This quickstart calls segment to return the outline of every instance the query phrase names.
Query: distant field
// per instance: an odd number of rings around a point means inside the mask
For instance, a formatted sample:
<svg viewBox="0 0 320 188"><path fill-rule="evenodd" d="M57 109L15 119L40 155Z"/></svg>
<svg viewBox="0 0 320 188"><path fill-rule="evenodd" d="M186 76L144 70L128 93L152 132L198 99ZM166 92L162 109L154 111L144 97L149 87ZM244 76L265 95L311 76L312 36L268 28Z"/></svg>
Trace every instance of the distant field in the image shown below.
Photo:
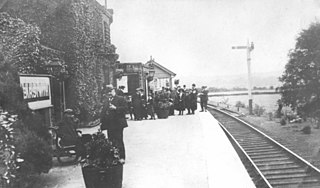
<svg viewBox="0 0 320 188"><path fill-rule="evenodd" d="M229 91L225 92L211 92L210 91L209 96L226 96L243 95L248 95L248 91ZM252 94L256 95L267 94L276 94L278 93L274 90L254 90L253 89Z"/></svg>
<svg viewBox="0 0 320 188"><path fill-rule="evenodd" d="M261 94L257 95L253 95L253 106L256 104L260 106L263 106L266 110L266 112L272 112L276 110L277 110L277 100L281 98L280 94ZM248 106L248 95L237 95L233 96L211 96L210 95L209 100L216 102L224 102L224 101L231 105L234 105L238 102L236 101L240 101L243 103L247 106Z"/></svg>

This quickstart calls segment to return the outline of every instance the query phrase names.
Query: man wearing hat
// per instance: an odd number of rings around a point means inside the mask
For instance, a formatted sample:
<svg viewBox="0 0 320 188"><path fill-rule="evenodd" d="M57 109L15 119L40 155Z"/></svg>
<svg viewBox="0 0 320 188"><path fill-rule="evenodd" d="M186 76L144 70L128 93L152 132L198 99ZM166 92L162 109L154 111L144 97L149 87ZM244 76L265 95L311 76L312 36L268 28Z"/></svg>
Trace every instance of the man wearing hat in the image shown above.
<svg viewBox="0 0 320 188"><path fill-rule="evenodd" d="M207 91L206 86L202 86L202 89L199 96L200 96L200 100L201 110L200 112L207 111L208 94L208 89Z"/></svg>
<svg viewBox="0 0 320 188"><path fill-rule="evenodd" d="M134 119L137 120L142 120L143 116L142 118L143 114L142 116L143 111L142 100L142 93L143 89L142 88L138 88L137 87L136 92L132 97L132 102L134 113Z"/></svg>
<svg viewBox="0 0 320 188"><path fill-rule="evenodd" d="M116 95L116 93L115 88L111 85L107 85L105 90L107 99L104 102L103 107L101 113L101 130L107 130L107 134L109 139L115 143L119 149L120 157L122 162L124 162L125 158L125 150L123 138L123 132L124 128L128 127L128 126L125 115L127 110L127 103L124 97Z"/></svg>
<svg viewBox="0 0 320 188"><path fill-rule="evenodd" d="M57 132L59 136L61 139L61 144L65 146L75 145L76 146L75 149L78 156L84 157L85 153L85 149L83 144L82 144L80 136L77 131L76 129L77 127L76 125L77 121L75 117L74 118L74 113L72 109L67 109L64 111L64 115L62 119L58 124L58 128Z"/></svg>
<svg viewBox="0 0 320 188"><path fill-rule="evenodd" d="M192 87L190 93L190 107L192 114L194 114L196 109L197 109L197 98L198 92L196 88L195 89L196 85L194 84L192 84Z"/></svg>
<svg viewBox="0 0 320 188"><path fill-rule="evenodd" d="M122 96L124 96L124 92L125 86L119 86L119 89L117 91L117 95Z"/></svg>

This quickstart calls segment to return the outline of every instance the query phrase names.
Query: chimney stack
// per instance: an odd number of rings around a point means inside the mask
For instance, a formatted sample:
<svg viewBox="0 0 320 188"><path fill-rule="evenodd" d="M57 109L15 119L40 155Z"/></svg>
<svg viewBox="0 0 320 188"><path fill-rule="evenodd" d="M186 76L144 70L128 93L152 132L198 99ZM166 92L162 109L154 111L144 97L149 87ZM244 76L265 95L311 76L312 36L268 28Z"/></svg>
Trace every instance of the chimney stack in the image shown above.
<svg viewBox="0 0 320 188"><path fill-rule="evenodd" d="M107 0L105 0L105 8L107 11Z"/></svg>

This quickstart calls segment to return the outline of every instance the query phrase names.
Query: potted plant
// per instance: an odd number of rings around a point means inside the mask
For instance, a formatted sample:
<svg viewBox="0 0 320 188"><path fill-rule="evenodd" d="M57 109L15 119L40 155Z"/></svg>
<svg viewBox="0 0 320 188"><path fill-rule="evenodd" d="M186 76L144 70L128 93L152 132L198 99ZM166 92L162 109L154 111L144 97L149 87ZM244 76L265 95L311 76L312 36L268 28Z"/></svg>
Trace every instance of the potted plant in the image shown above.
<svg viewBox="0 0 320 188"><path fill-rule="evenodd" d="M122 187L123 167L123 163L121 163L119 153L119 149L115 147L111 141L107 139L104 133L99 130L97 133L92 135L92 140L85 144L87 154L85 158L81 160L82 167L82 171L86 188L120 188Z"/></svg>
<svg viewBox="0 0 320 188"><path fill-rule="evenodd" d="M159 119L163 119L168 117L169 115L169 110L171 105L169 101L160 101L159 100L158 105L157 115Z"/></svg>
<svg viewBox="0 0 320 188"><path fill-rule="evenodd" d="M163 118L167 118L169 116L170 106L173 104L169 102L169 93L168 93L164 91L160 91L160 92L156 94L157 103L156 106L156 111L158 118L163 119Z"/></svg>

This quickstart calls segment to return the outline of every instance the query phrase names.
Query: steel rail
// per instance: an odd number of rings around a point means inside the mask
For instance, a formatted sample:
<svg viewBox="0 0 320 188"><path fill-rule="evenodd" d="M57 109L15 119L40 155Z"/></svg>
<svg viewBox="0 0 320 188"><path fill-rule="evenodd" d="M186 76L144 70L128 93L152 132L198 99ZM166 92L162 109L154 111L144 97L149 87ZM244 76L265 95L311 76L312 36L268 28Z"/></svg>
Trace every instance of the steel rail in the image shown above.
<svg viewBox="0 0 320 188"><path fill-rule="evenodd" d="M263 180L266 185L270 188L272 188L271 184L269 182L265 177L261 171L259 169L254 162L246 152L241 146L231 133L219 122L220 127L224 130L233 141L234 142L235 142L237 146L245 156L250 162L251 164L258 173Z"/></svg>
<svg viewBox="0 0 320 188"><path fill-rule="evenodd" d="M304 159L300 156L293 152L289 149L284 146L277 141L272 138L261 131L254 127L248 123L238 118L227 112L221 110L214 107L213 108L215 109L230 116L244 124L245 124L251 128L258 132L262 135L278 145L279 146L284 149L295 157L297 158L309 166L313 168L313 170L318 171L316 172L320 173L320 169L319 169Z"/></svg>
<svg viewBox="0 0 320 188"><path fill-rule="evenodd" d="M217 108L212 105L208 105L210 108L228 116L228 117L232 118L238 122L245 125L256 132L261 136L286 152L292 157L304 166L306 166L311 170L316 173L319 173L320 175L320 170L304 159L281 144L272 138L261 131L254 127L248 123L240 119L229 113L224 111ZM228 131L226 127L224 127L222 123L218 123L223 127L223 129L227 131L227 133L231 135L232 139L236 141L235 142L237 145L245 155L252 164L255 169L263 179L269 185L272 187L267 179L259 169L259 167L257 166L253 160L241 145L232 134Z"/></svg>

